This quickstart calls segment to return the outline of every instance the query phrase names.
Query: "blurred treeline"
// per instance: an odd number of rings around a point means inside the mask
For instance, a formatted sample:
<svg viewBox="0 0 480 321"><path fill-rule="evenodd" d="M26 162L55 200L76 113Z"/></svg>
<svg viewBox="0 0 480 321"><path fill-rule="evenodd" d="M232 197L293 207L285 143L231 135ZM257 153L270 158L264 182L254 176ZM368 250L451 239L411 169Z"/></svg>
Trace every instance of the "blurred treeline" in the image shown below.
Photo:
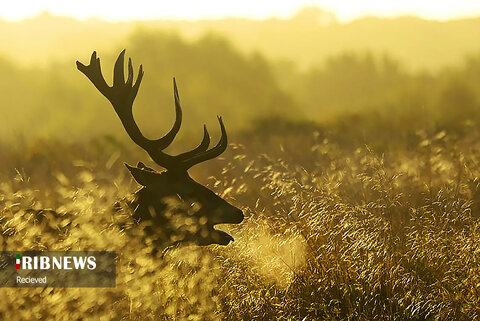
<svg viewBox="0 0 480 321"><path fill-rule="evenodd" d="M182 142L177 146L194 145L201 135L202 124L206 122L214 136L218 131L215 115L223 115L233 141L240 140L239 132L253 130L264 142L270 136L277 136L287 144L286 136L297 130L304 132L330 132L329 138L351 146L366 144L383 149L415 145L421 137L418 132L428 130L435 132L446 129L450 134L465 132L477 123L480 98L480 54L472 53L455 64L433 71L414 69L386 54L375 51L347 51L332 56L307 68L301 68L297 61L271 60L259 53L246 53L233 44L234 39L228 39L216 33L208 33L195 40L184 38L181 33L145 27L138 29L109 49L100 50L98 54L102 60L102 70L107 81L111 81L114 60L122 48L127 48L127 55L132 57L136 69L142 63L146 73L134 109L137 120L146 135L154 137L164 134L173 122L172 76L176 76L184 109L184 125L179 138ZM111 106L75 67L75 58L87 64L93 48L85 46L70 59L53 58L38 66L25 66L5 57L0 60L0 108L2 120L0 139L5 142L32 141L38 138L71 141L107 136L111 136L126 142L127 138ZM306 28L312 17L307 15L302 25L299 16L290 22Z"/></svg>
<svg viewBox="0 0 480 321"><path fill-rule="evenodd" d="M222 115L231 130L247 126L249 120L277 115L294 117L298 111L289 94L279 88L272 67L260 56L245 57L234 50L226 40L209 35L194 43L185 43L178 35L158 32L141 31L136 33L125 42L124 47L128 48L127 55L132 56L136 70L141 62L146 72L136 103L135 113L141 126L148 135L162 135L171 125L174 118L172 76L176 77L184 110L184 133L195 132L201 135L202 123L217 127L215 115ZM74 61L62 63L52 62L45 68L21 68L4 58L0 61L1 83L2 138L24 136L29 139L40 137L66 139L90 138L100 135L123 135L113 110L108 103L84 76L76 70ZM100 52L104 77L111 82L114 61L122 47L110 52ZM93 48L87 48L77 56L80 61L88 64Z"/></svg>
<svg viewBox="0 0 480 321"><path fill-rule="evenodd" d="M296 105L300 107L303 113L313 121L335 125L327 127L340 133L336 137L355 146L359 143L392 145L396 148L398 143L406 143L421 130L439 131L445 129L453 133L462 133L479 121L480 73L480 54L467 57L456 65L435 73L423 72L407 72L406 68L388 56L376 56L371 53L347 53L329 58L324 67L311 69L303 73L295 72L292 66L285 65L276 69L279 82L282 88L290 93Z"/></svg>
<svg viewBox="0 0 480 321"><path fill-rule="evenodd" d="M480 54L473 53L449 66L425 72L373 49L339 52L304 69L294 59L290 62L274 60L265 53L249 54L235 47L233 39L212 33L193 40L176 33L143 28L123 40L112 40L110 49L81 45L69 61L54 57L38 67L27 67L7 58L0 59L0 206L0 232L5 249L115 249L120 256L117 288L95 294L59 289L9 293L0 308L0 319L32 318L46 319L68 313L68 318L153 319L178 319L195 317L202 320L344 319L367 320L474 320L479 314L479 255L480 171ZM146 72L134 110L139 125L149 137L163 135L171 126L174 118L172 76L178 81L185 122L173 149L185 150L199 142L205 122L214 136L218 136L215 114L223 115L231 143L224 155L192 168L191 175L245 212L247 219L234 230L235 242L224 249L190 247L176 256L147 259L148 246L116 227L117 214L111 206L138 187L121 163L148 162L146 154L130 142L110 104L75 67L75 58L87 64L92 51L98 48L105 77L111 83L114 60L123 47L132 58L136 70L141 62ZM28 209L54 209L59 215L33 214ZM287 41L284 49L294 50ZM413 38L417 29L409 29ZM65 39L66 48L73 40Z"/></svg>
<svg viewBox="0 0 480 321"><path fill-rule="evenodd" d="M455 64L463 58L465 54L479 51L480 18L476 17L445 21L428 20L410 16L404 16L387 18L373 17L365 17L346 23L339 23L334 14L317 7L306 7L290 18L284 19L275 18L260 20L236 18L227 18L211 20L155 20L112 22L97 19L79 20L72 18L55 16L47 12L21 21L0 21L1 52L23 64L35 64L44 65L47 61L70 59L86 48L96 48L101 51L110 50L117 44L124 43L125 36L131 33L137 28L157 29L178 32L181 37L190 41L197 40L209 32L214 32L229 40L241 53L261 52L269 61L288 60L293 61L302 68L308 68L322 63L329 57L338 55L346 51L361 52L367 50L378 53L388 53L404 64L410 70L422 70L437 71L447 66Z"/></svg>
<svg viewBox="0 0 480 321"><path fill-rule="evenodd" d="M102 69L107 82L111 81L114 59L123 47L127 48L127 55L132 57L136 69L141 62L146 72L134 110L138 123L148 136L158 136L164 133L173 121L172 76L176 77L184 110L184 124L180 139L187 141L201 136L201 124L206 123L214 134L218 131L215 115L222 115L233 138L239 130L252 129L259 131L270 128L281 131L287 131L295 126L307 129L306 122L315 123L316 129L341 131L338 139L350 144L365 143L375 140L375 144L396 145L392 140L400 138L400 143L406 143L421 128L445 128L454 132L467 130L478 121L480 96L480 55L472 55L455 65L437 72L412 72L389 56L368 52L348 52L331 57L325 62L306 70L299 69L294 63L272 62L258 54L245 55L239 52L225 39L213 34L208 34L196 41L185 41L179 34L143 29L135 32L116 49L98 53L102 60ZM45 67L20 67L5 58L0 60L1 118L1 139L6 142L21 137L26 140L44 138L70 141L107 135L127 139L111 107L82 74L76 70L74 60L63 62L50 61ZM76 57L87 64L94 48L86 48Z"/></svg>

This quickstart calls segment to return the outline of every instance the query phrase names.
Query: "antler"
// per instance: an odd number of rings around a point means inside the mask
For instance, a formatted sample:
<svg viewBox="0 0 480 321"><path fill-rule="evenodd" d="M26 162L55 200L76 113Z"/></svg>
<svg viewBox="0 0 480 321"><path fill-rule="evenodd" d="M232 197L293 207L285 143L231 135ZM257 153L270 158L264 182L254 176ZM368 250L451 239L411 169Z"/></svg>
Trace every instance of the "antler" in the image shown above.
<svg viewBox="0 0 480 321"><path fill-rule="evenodd" d="M203 138L200 144L192 150L175 156L166 154L162 150L169 146L174 139L180 128L182 119L182 111L175 78L173 80L176 118L173 126L167 134L159 139L153 140L147 138L143 135L135 121L132 113L133 103L135 99L144 73L141 64L135 84L133 81L133 68L131 59L129 57L128 66L128 75L126 83L124 77L124 64L125 48L119 55L114 65L113 85L109 86L106 82L102 74L100 64L100 57L98 59L95 51L92 53L89 65L85 65L78 61L76 62L78 70L82 72L107 99L111 102L127 133L134 142L148 153L152 159L159 165L169 170L186 170L196 164L218 156L227 148L227 137L225 128L221 117L217 117L220 124L221 132L221 137L217 145L209 150L207 150L210 143L210 137L205 124Z"/></svg>

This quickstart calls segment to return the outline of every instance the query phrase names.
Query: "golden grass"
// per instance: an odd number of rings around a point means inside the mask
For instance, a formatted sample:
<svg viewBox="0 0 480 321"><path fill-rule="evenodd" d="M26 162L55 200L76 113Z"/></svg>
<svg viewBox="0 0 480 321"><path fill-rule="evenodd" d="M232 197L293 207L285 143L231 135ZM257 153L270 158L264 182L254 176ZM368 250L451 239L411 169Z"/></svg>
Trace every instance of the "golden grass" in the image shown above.
<svg viewBox="0 0 480 321"><path fill-rule="evenodd" d="M151 249L137 237L120 229L112 205L136 189L121 164L124 150L118 155L89 153L89 144L71 146L59 144L53 155L40 148L30 153L11 152L3 158L8 167L2 173L0 187L2 250L117 250L117 287L113 289L1 289L0 319L123 320L472 320L480 317L480 190L479 183L480 145L470 136L455 139L445 132L424 135L419 144L410 149L399 149L382 155L366 147L346 148L308 131L298 141L293 150L287 146L270 145L257 150L255 146L232 145L224 160L195 170L196 176L218 193L245 211L247 220L238 226L226 226L237 241L226 247L212 246L208 247L186 246L170 249L153 257L148 254ZM29 209L54 209L36 214ZM9 164L22 169L15 174ZM222 173L217 170L219 162L224 168Z"/></svg>

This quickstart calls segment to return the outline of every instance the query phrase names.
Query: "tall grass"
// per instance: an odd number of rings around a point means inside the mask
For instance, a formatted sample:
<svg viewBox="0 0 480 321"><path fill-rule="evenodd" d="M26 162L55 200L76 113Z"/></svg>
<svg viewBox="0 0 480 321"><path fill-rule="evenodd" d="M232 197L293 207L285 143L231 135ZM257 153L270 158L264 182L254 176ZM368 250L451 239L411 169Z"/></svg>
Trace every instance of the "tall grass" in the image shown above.
<svg viewBox="0 0 480 321"><path fill-rule="evenodd" d="M378 135L368 146L345 138L355 134L355 123L351 122L350 130L336 131L338 124L328 128L307 124L296 125L273 120L275 127L264 122L242 136L221 159L194 168L193 175L223 197L245 210L246 220L238 226L226 226L237 241L226 247L181 246L151 257L151 245L142 241L141 236L121 230L113 204L137 189L121 162L143 159L143 155L129 149L113 140L92 141L74 145L48 142L24 143L17 150L2 146L3 167L0 187L2 250L117 250L117 287L113 289L1 289L0 319L129 320L472 320L480 317L480 184L480 155L479 132L474 125L467 131L452 131L426 127L412 134L407 143L400 143L405 137ZM383 124L367 121L361 124L368 138ZM382 140L390 140L392 148L388 149Z"/></svg>

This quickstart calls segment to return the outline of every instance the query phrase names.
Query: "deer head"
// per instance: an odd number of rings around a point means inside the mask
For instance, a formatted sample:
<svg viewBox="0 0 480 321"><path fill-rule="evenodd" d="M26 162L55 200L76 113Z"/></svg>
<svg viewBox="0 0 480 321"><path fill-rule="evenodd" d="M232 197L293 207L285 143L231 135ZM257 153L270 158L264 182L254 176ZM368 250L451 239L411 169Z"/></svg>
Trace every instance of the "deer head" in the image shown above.
<svg viewBox="0 0 480 321"><path fill-rule="evenodd" d="M188 169L197 164L216 157L226 150L227 144L227 134L221 117L218 118L221 130L221 138L214 148L209 149L210 137L205 124L203 138L200 144L193 150L176 155L166 154L163 150L171 144L180 128L182 117L182 111L175 78L173 80L176 118L172 128L165 136L154 140L146 138L141 132L134 119L132 109L143 75L143 69L141 64L135 81L130 57L128 63L128 74L126 82L124 76L124 63L125 49L119 55L114 66L113 85L109 86L106 82L101 72L100 61L95 52L92 53L89 65L85 65L77 61L77 67L112 104L130 138L140 147L146 151L155 163L167 169L160 173L139 162L136 167L125 164L134 178L142 187L135 195L133 217L138 221L144 223L146 235L155 235L161 239L167 238L174 228L169 219L165 214L169 206L169 200L178 200L194 208L193 210L186 209L188 221L193 222L194 228L184 232L179 242L192 242L202 245L214 244L227 245L234 238L227 233L214 228L215 224L239 223L244 219L243 212L226 201L204 186L193 180L188 173Z"/></svg>

